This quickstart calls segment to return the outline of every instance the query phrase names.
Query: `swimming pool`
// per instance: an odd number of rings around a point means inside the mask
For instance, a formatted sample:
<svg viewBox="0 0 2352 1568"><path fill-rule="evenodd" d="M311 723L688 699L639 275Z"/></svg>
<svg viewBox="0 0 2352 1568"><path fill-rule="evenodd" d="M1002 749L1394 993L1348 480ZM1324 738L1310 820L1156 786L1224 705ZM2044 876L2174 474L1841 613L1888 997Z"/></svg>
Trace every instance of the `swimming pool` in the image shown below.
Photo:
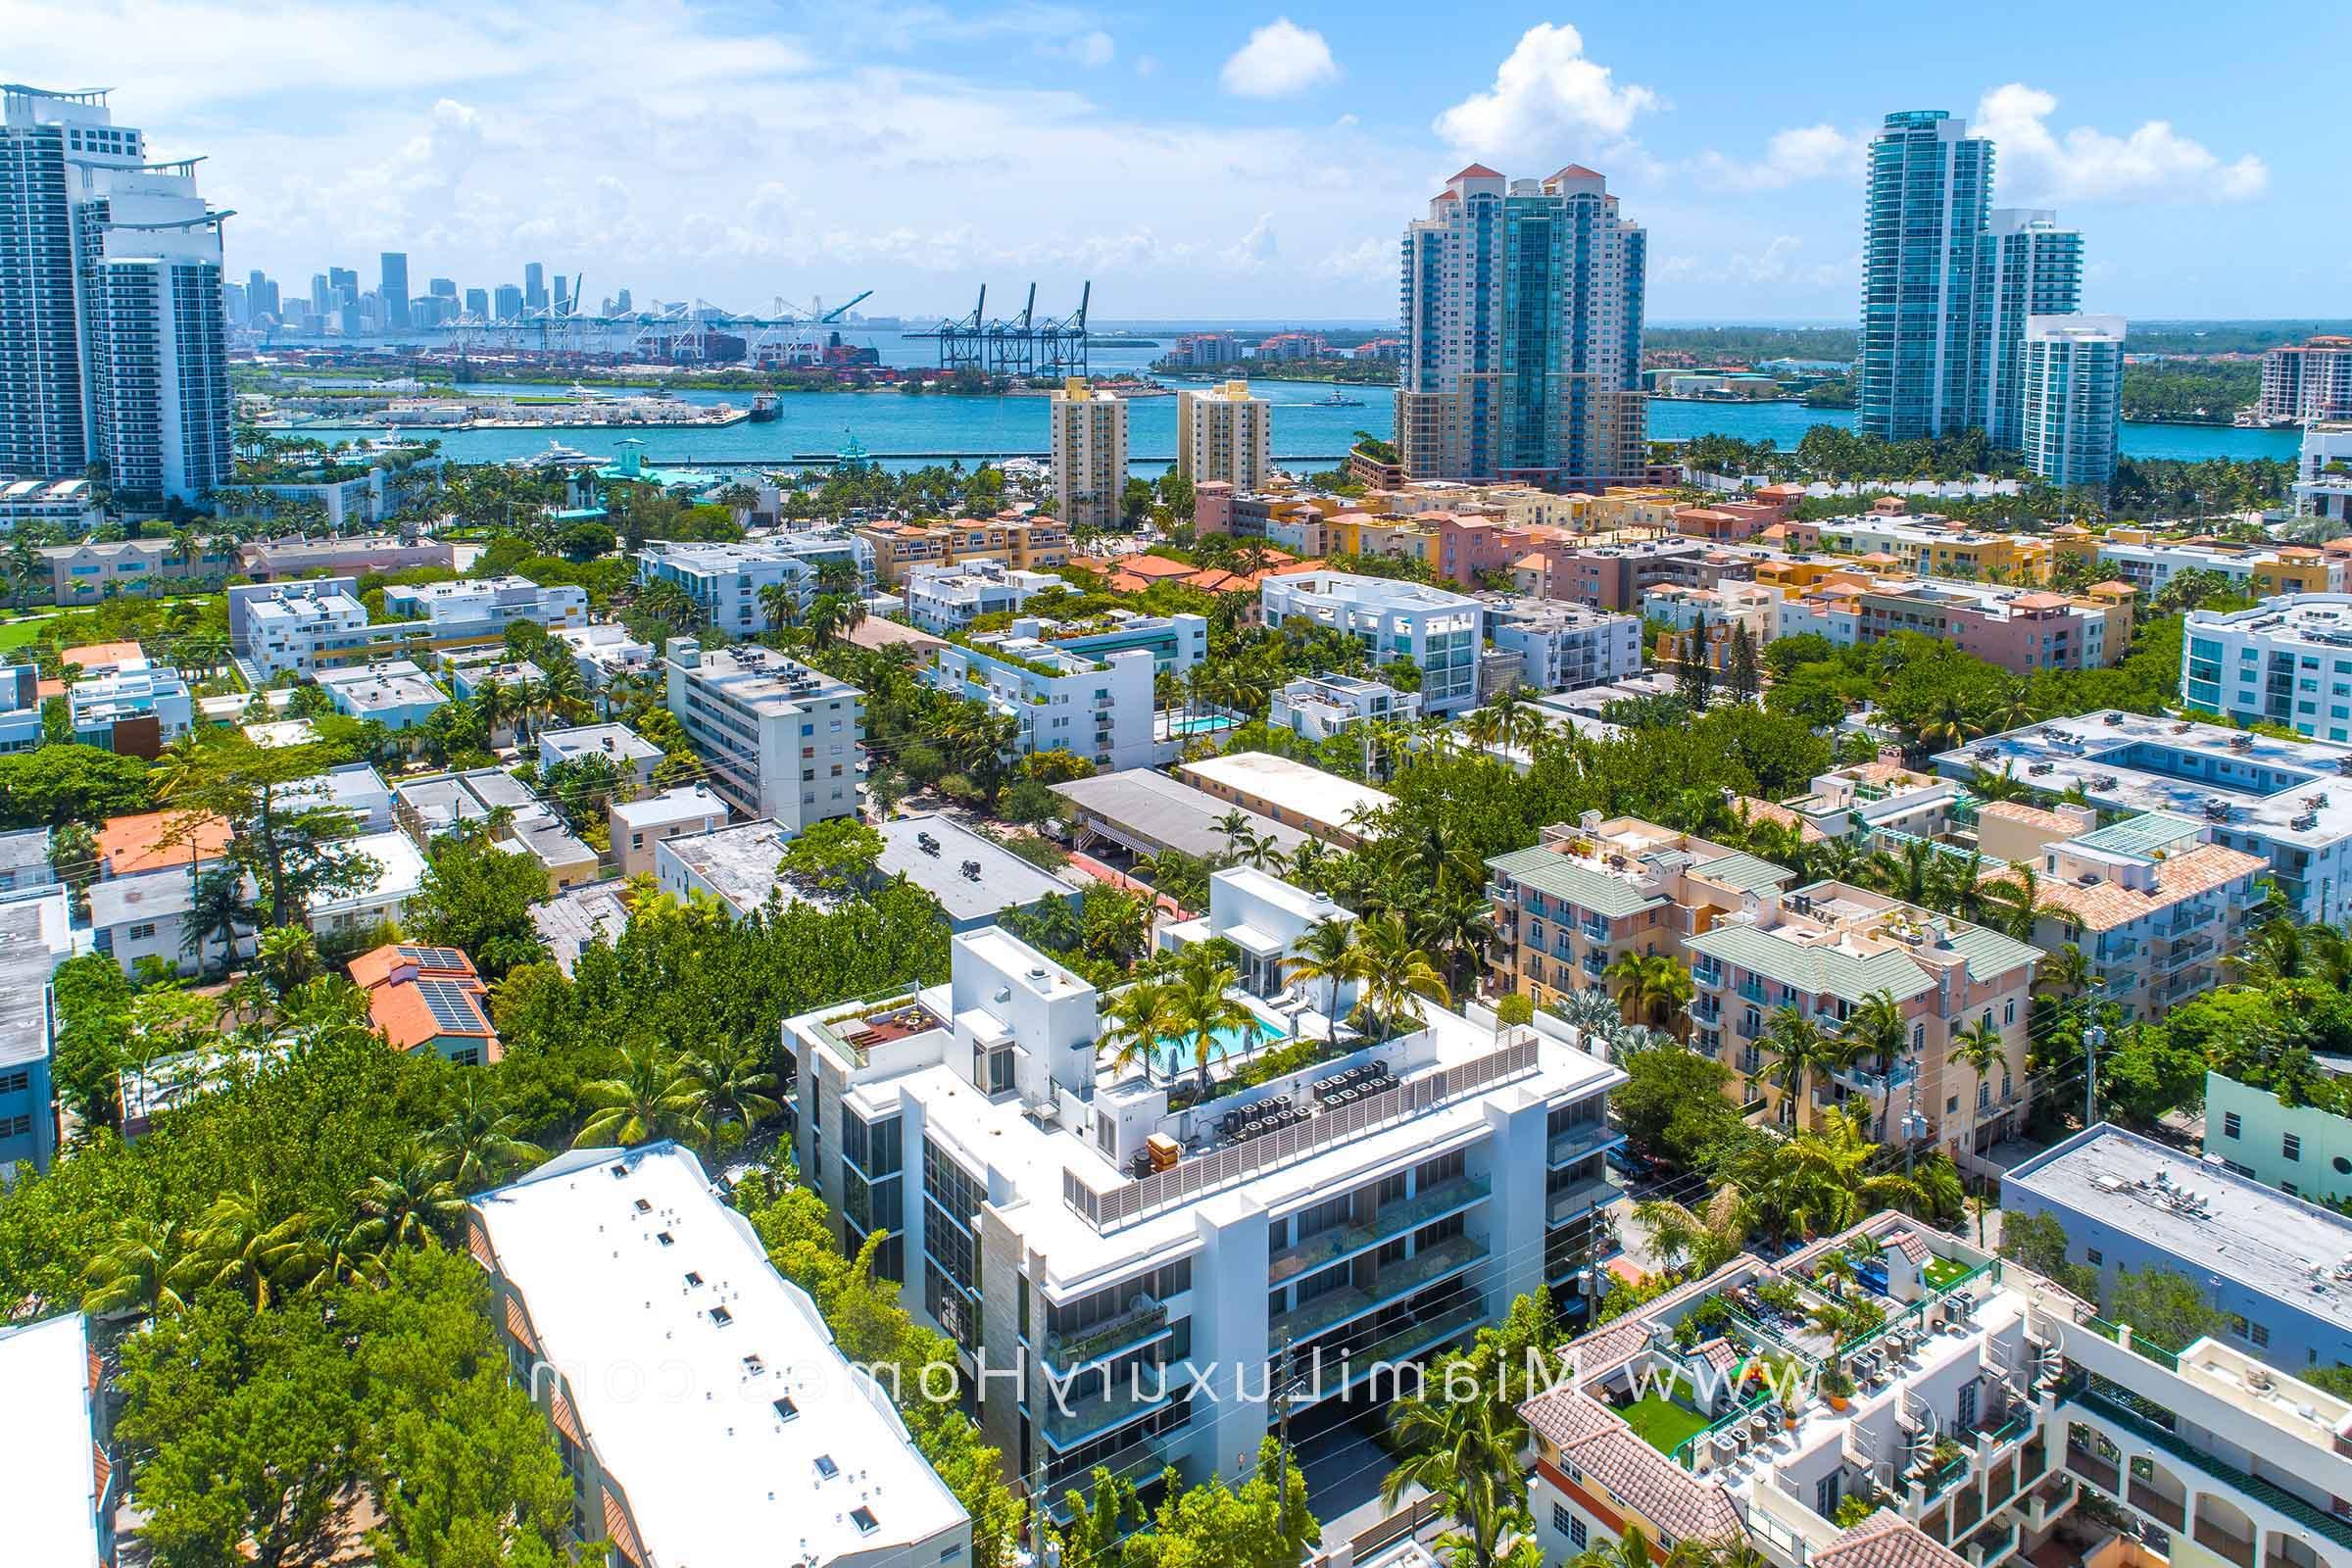
<svg viewBox="0 0 2352 1568"><path fill-rule="evenodd" d="M1211 733L1238 727L1240 720L1225 714L1198 714L1194 715L1168 714L1167 728L1170 735L1192 735Z"/></svg>
<svg viewBox="0 0 2352 1568"><path fill-rule="evenodd" d="M1289 1039L1287 1027L1278 1021L1260 1017L1258 1030L1253 1038L1237 1029L1219 1029L1213 1036L1211 1066L1233 1057L1246 1057L1254 1050L1262 1050ZM1197 1071L1197 1056L1193 1041L1162 1038L1153 1051L1152 1066L1155 1075L1163 1079Z"/></svg>

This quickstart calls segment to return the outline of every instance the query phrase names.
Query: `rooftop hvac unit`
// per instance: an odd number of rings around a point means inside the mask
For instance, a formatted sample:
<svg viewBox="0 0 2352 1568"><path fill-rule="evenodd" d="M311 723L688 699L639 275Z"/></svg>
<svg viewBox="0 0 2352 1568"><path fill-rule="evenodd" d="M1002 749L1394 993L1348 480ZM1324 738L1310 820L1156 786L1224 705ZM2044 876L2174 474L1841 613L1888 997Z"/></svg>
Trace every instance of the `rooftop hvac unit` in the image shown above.
<svg viewBox="0 0 2352 1568"><path fill-rule="evenodd" d="M918 832L917 839L918 847L923 854L937 858L941 852L940 842L933 834L926 830Z"/></svg>
<svg viewBox="0 0 2352 1568"><path fill-rule="evenodd" d="M966 879L978 882L981 877L981 862L976 859L967 859L961 863L961 873Z"/></svg>

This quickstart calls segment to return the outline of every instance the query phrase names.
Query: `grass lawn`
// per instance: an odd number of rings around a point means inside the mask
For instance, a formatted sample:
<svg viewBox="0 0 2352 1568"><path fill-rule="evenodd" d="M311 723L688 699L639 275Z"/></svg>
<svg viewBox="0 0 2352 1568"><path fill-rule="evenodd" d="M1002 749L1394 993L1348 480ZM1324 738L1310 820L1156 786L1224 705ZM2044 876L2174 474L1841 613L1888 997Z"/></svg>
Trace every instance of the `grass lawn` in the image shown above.
<svg viewBox="0 0 2352 1568"><path fill-rule="evenodd" d="M1690 1438L1705 1430L1710 1423L1706 1419L1660 1396L1652 1394L1618 1411L1636 1433L1661 1452L1670 1453Z"/></svg>
<svg viewBox="0 0 2352 1568"><path fill-rule="evenodd" d="M27 619L0 622L0 652L30 644L35 640L46 621L52 617L36 616Z"/></svg>
<svg viewBox="0 0 2352 1568"><path fill-rule="evenodd" d="M1934 1289L1940 1289L1969 1272L1969 1266L1961 1261L1939 1257L1931 1257L1925 1266L1924 1273L1927 1284Z"/></svg>

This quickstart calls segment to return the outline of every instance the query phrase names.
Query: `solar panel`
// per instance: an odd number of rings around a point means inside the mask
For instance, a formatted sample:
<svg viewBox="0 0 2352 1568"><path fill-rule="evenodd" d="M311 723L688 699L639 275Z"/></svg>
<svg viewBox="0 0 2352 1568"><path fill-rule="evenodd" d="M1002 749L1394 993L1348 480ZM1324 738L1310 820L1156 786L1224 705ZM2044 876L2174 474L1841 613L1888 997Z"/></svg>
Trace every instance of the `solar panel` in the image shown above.
<svg viewBox="0 0 2352 1568"><path fill-rule="evenodd" d="M427 979L416 983L430 1011L436 1026L444 1030L472 1033L489 1033L490 1027L471 992L455 981Z"/></svg>
<svg viewBox="0 0 2352 1568"><path fill-rule="evenodd" d="M400 956L426 968L445 970L463 970L468 967L467 961L462 952L453 948L402 945L397 950Z"/></svg>

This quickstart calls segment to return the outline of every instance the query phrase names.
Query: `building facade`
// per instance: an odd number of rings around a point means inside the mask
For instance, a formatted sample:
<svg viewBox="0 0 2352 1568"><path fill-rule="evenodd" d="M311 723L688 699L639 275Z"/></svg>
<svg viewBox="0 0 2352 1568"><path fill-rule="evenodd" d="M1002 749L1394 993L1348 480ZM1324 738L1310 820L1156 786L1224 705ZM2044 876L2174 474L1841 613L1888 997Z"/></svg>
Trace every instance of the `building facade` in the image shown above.
<svg viewBox="0 0 2352 1568"><path fill-rule="evenodd" d="M26 886L0 897L0 1171L22 1162L46 1171L57 1147L58 1120L53 1099L53 1055L58 1021L51 978L74 949L69 901L63 886Z"/></svg>
<svg viewBox="0 0 2352 1568"><path fill-rule="evenodd" d="M1369 721L1410 722L1419 715L1420 703L1418 693L1403 693L1383 682L1347 676L1298 676L1271 694L1268 725L1318 742Z"/></svg>
<svg viewBox="0 0 2352 1568"><path fill-rule="evenodd" d="M1176 472L1196 483L1210 481L1228 483L1237 492L1253 492L1265 487L1272 469L1270 403L1250 393L1247 380L1230 380L1210 390L1179 391Z"/></svg>
<svg viewBox="0 0 2352 1568"><path fill-rule="evenodd" d="M1298 624L1303 632L1321 626L1356 638L1380 666L1403 661L1420 668L1423 711L1444 716L1477 705L1477 663L1483 641L1486 606L1469 596L1399 580L1330 571L1309 571L1267 578L1261 588L1261 613L1267 627Z"/></svg>
<svg viewBox="0 0 2352 1568"><path fill-rule="evenodd" d="M1868 150L1864 238L1864 281L1856 379L1856 430L1891 441L1942 435L1967 427L1976 407L1976 380L1971 374L1980 240L1987 220L1993 169L1992 143L1968 134L1966 122L1939 110L1889 113Z"/></svg>
<svg viewBox="0 0 2352 1568"><path fill-rule="evenodd" d="M2122 317L2076 315L2031 317L2025 327L2017 401L2025 457L2034 471L2063 489L2083 488L2103 497L2113 476L2117 454L2126 327Z"/></svg>
<svg viewBox="0 0 2352 1568"><path fill-rule="evenodd" d="M804 608L817 595L819 575L828 565L849 570L859 590L871 589L876 579L875 548L858 532L830 528L726 544L663 542L637 552L638 580L646 585L663 581L684 590L709 623L738 639L774 628L765 596L768 589L784 585Z"/></svg>
<svg viewBox="0 0 2352 1568"><path fill-rule="evenodd" d="M2352 741L2352 593L2284 594L2239 612L2190 611L2183 650L2182 692L2189 707L2238 722L2260 722L2290 728L2304 736L2337 742Z"/></svg>
<svg viewBox="0 0 2352 1568"><path fill-rule="evenodd" d="M2034 316L2070 316L2080 310L2082 247L2081 230L2059 225L2055 211L2043 209L1994 209L1978 246L1975 291L1979 362L1975 368L1978 411L1974 420L2000 449L2024 450L2023 392L2028 375L2025 365L2028 322Z"/></svg>
<svg viewBox="0 0 2352 1568"><path fill-rule="evenodd" d="M953 1338L967 1367L1022 1368L1033 1391L1050 1375L1056 1395L1020 1403L992 1382L977 1408L986 1439L1043 1475L1047 1496L1059 1497L1099 1463L1147 1485L1168 1464L1195 1481L1256 1449L1273 1417L1266 1401L1194 1390L1193 1370L1220 1380L1284 1355L1302 1381L1290 1405L1293 1441L1338 1417L1374 1361L1398 1362L1463 1340L1524 1294L1552 1285L1581 1307L1600 1244L1592 1217L1607 1199L1605 1096L1624 1073L1578 1049L1557 1020L1498 1030L1482 1007L1467 1017L1432 1008L1384 1045L1363 1040L1313 1066L1182 1109L1169 1097L1198 1075L1162 1044L1116 1067L1098 1057L1102 998L1081 978L996 927L953 937L949 983L787 1019L784 1042L798 1061L798 1157L851 1249L886 1230L879 1265L910 1312ZM1293 1030L1280 926L1258 934L1256 983L1229 994L1250 1010L1262 1039ZM1206 933L1237 941L1258 930L1248 899L1213 897ZM1207 1064L1210 1084L1228 1082L1250 1048L1239 1042ZM1293 1097L1280 1141L1262 1136L1273 1096Z"/></svg>
<svg viewBox="0 0 2352 1568"><path fill-rule="evenodd" d="M2352 419L2352 336L2316 336L2299 345L2285 345L2266 351L2257 416L2268 420L2300 422Z"/></svg>
<svg viewBox="0 0 2352 1568"><path fill-rule="evenodd" d="M1572 604L1514 596L1494 596L1487 599L1489 633L1494 648L1520 657L1520 681L1539 692L1548 693L1621 681L1642 670L1642 621L1639 615L1606 612Z"/></svg>
<svg viewBox="0 0 2352 1568"><path fill-rule="evenodd" d="M795 833L819 820L857 814L861 774L862 694L856 688L758 646L705 651L695 638L671 638L663 651L669 708L709 768L708 780L738 815L776 820Z"/></svg>
<svg viewBox="0 0 2352 1568"><path fill-rule="evenodd" d="M1049 408L1052 474L1057 516L1065 527L1084 525L1104 528L1117 526L1122 516L1122 493L1128 470L1128 409L1125 400L1110 392L1094 389L1082 378L1072 377L1051 398Z"/></svg>
<svg viewBox="0 0 2352 1568"><path fill-rule="evenodd" d="M1150 766L1156 758L1155 661L1146 649L1126 649L1100 657L1030 636L995 634L934 649L920 678L937 690L986 704L994 714L1013 721L1012 752L1023 756L1050 750L1065 750L1108 770Z"/></svg>
<svg viewBox="0 0 2352 1568"><path fill-rule="evenodd" d="M1645 472L1645 400L1639 381L1646 257L1645 231L1623 218L1600 173L1573 164L1544 179L1513 179L1476 163L1459 172L1403 233L1399 277L1401 335L1395 425L1402 470L1411 479L1516 479L1548 486L1592 488Z"/></svg>

